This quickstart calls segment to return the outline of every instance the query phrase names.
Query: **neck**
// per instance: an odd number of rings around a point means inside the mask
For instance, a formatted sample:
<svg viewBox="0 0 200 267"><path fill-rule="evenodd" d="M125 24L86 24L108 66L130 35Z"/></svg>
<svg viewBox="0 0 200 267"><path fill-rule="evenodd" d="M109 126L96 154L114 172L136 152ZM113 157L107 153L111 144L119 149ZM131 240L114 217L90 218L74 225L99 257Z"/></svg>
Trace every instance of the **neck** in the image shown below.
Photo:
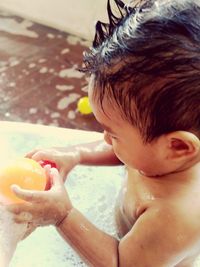
<svg viewBox="0 0 200 267"><path fill-rule="evenodd" d="M195 168L196 170L196 167L200 169L200 156L198 156L193 159L189 161L188 161L174 170L167 172L151 174L146 173L141 170L138 170L141 175L149 177L156 178L163 177L168 175L175 174L188 171L193 169Z"/></svg>

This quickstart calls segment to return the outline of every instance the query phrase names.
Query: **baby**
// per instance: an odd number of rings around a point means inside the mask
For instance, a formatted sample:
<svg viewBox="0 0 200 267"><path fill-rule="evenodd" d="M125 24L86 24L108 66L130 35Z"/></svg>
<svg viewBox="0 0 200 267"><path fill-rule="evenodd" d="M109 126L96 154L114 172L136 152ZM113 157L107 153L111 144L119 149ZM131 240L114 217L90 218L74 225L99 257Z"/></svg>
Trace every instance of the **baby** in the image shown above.
<svg viewBox="0 0 200 267"><path fill-rule="evenodd" d="M54 225L63 237L79 254L89 266L104 267L169 267L176 266L187 267L192 266L200 250L200 85L200 0L146 1L126 5L119 0L114 0L119 12L114 13L108 1L109 24L97 22L95 39L91 50L85 54L83 70L91 75L89 86L89 97L95 117L103 127L105 141L65 148L42 149L30 152L27 156L36 160L48 160L56 163L58 170L45 166L51 183L50 191L40 192L23 190L16 186L12 187L16 195L26 200L26 204L14 205L9 208L14 214L16 223L25 223L33 221L34 225ZM64 186L64 181L69 171L78 164L103 165L125 164L127 172L117 203L116 218L119 229L119 240L98 229L79 212L73 205ZM32 215L24 217L25 212Z"/></svg>

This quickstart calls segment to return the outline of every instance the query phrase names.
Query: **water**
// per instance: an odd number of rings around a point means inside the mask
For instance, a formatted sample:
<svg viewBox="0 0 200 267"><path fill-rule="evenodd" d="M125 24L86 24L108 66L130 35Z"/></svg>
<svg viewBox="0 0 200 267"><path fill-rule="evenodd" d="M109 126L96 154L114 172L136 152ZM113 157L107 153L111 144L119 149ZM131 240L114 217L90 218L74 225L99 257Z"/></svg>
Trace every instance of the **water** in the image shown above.
<svg viewBox="0 0 200 267"><path fill-rule="evenodd" d="M25 231L24 225L15 225L10 215L0 210L0 221L2 232L0 229L0 252L11 253L5 257L10 258L14 252L9 267L63 267L86 266L79 257L61 237L53 226L43 227L38 228L29 236L24 240L17 243ZM104 231L115 236L116 230L114 220L114 207L116 198L120 187L123 174L123 167L94 167L78 166L70 173L66 182L66 186L70 197L74 206L84 214L91 222ZM0 168L8 159L11 160L23 156L27 152L37 147L44 147L59 146L77 144L85 141L94 140L95 133L91 133L90 137L86 139L84 133L80 134L69 134L57 132L57 130L49 128L40 129L37 125L33 127L19 124L8 126L1 123L0 140L1 151L0 156ZM5 267L1 261L0 267ZM17 247L14 253L15 245Z"/></svg>
<svg viewBox="0 0 200 267"><path fill-rule="evenodd" d="M121 167L95 167L77 166L70 174L66 183L67 190L74 206L78 209L93 223L102 230L111 235L116 236L116 228L114 218L114 207L116 198L120 187L122 174L123 171ZM86 266L77 255L70 247L59 235L53 226L43 227L39 228L28 237L17 245L17 249L11 262L9 267L22 267L26 266L33 267L57 267Z"/></svg>
<svg viewBox="0 0 200 267"><path fill-rule="evenodd" d="M10 258L14 254L10 263L9 267L72 267L76 266L83 267L87 267L79 257L61 237L53 226L43 227L37 229L28 237L24 240L17 243L25 231L25 225L15 225L11 217L0 205L0 259ZM116 228L114 218L114 207L116 198L124 175L124 171L123 167L95 167L77 166L69 175L66 185L70 197L74 206L79 210L93 223L99 228L107 233L116 237ZM19 156L23 156L28 151L36 147L45 147L69 145L84 142L85 137L81 135L70 137L73 142L67 142L67 136L62 134L51 132L48 127L47 132L40 130L33 133L24 130L24 128L17 125L17 129L12 128L4 130L1 126L0 137L0 144L2 153L0 155L0 167L7 158L14 159ZM200 256L194 265L194 267L200 267ZM0 267L5 267L6 265L0 262ZM14 253L16 244L18 246Z"/></svg>

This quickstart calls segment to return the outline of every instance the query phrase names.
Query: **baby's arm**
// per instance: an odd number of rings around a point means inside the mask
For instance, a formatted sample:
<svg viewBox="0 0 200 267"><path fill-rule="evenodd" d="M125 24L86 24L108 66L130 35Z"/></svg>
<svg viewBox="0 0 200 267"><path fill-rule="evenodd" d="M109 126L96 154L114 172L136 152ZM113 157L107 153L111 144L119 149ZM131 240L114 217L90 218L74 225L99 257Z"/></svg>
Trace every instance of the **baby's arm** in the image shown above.
<svg viewBox="0 0 200 267"><path fill-rule="evenodd" d="M175 266L183 260L192 250L195 254L195 247L197 248L198 244L196 236L199 230L192 228L188 218L186 221L184 216L177 214L175 210L157 206L147 209L139 218L129 233L119 242L115 239L97 228L90 222L77 210L73 208L68 216L57 228L58 231L67 242L83 257L84 261L88 263L89 266L102 267L144 267L148 266L159 267L170 267Z"/></svg>
<svg viewBox="0 0 200 267"><path fill-rule="evenodd" d="M104 140L100 140L95 142L66 147L56 147L45 149L37 149L30 152L25 156L33 159L37 161L47 161L54 162L61 175L64 180L68 172L75 166L79 164L88 165L116 165L121 163L114 153L111 145L106 144Z"/></svg>
<svg viewBox="0 0 200 267"><path fill-rule="evenodd" d="M100 267L118 267L118 247L119 243L118 240L102 231L92 224L84 215L80 213L77 209L73 208L66 219L56 228L60 234L70 245L83 259L89 266Z"/></svg>
<svg viewBox="0 0 200 267"><path fill-rule="evenodd" d="M147 266L160 267L169 267L174 266L180 262L191 253L195 253L199 246L199 236L200 232L199 225L199 218L197 215L195 220L192 212L189 217L185 210L185 206L176 203L159 200L153 204L140 209L144 211L139 217L129 233L119 242L113 237L105 233L96 227L72 205L65 187L61 178L56 169L49 170L47 165L46 169L50 176L53 185L49 191L33 191L23 190L15 187L15 193L20 197L27 201L23 204L10 206L9 210L14 213L15 221L19 223L26 223L31 220L40 225L55 225L58 231L62 236L79 254L89 266L102 267L143 267Z"/></svg>
<svg viewBox="0 0 200 267"><path fill-rule="evenodd" d="M100 140L100 141L84 144L76 146L76 150L79 151L80 155L80 162L78 163L85 165L103 165L101 166L117 165L122 164L118 158L116 156L112 148L112 146L107 144L104 140Z"/></svg>

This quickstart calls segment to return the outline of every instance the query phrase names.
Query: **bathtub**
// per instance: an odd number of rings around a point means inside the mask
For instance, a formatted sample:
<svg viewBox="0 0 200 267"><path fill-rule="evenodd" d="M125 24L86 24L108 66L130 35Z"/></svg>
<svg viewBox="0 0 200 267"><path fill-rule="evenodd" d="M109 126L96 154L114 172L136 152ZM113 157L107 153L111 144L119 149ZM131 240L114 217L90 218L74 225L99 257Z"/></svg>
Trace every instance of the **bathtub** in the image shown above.
<svg viewBox="0 0 200 267"><path fill-rule="evenodd" d="M124 171L123 167L99 167L77 166L69 175L65 184L73 204L80 211L94 224L99 228L109 234L117 238L117 231L114 218L114 206L122 181L124 175ZM23 225L14 224L10 217L4 217L0 216L0 258L2 250L7 253L7 246L10 246L9 253L13 254L10 262L9 267L22 267L26 266L31 267L71 267L78 266L87 267L80 258L60 236L53 226L41 227L37 229L23 241L17 242L20 236L20 230L24 231ZM58 127L36 125L16 122L0 122L0 144L1 148L0 161L0 166L7 158L12 159L23 156L26 152L31 150L36 147L44 147L70 145L99 140L103 135L99 133L76 130L57 128ZM200 256L194 265L194 267L200 267ZM7 265L2 266L2 261L0 267L7 267ZM99 188L97 189L94 194L94 188Z"/></svg>
<svg viewBox="0 0 200 267"><path fill-rule="evenodd" d="M77 166L70 174L66 182L66 186L73 204L78 209L92 222L98 227L108 233L116 237L116 229L114 219L114 206L124 172L123 167L97 167ZM10 218L5 218L0 217L0 250L7 252L7 246L10 246L9 253L14 254L10 262L9 267L22 267L26 266L31 267L61 267L86 266L78 256L60 236L53 226L43 227L37 229L29 236L24 240L16 243L20 236L20 230L19 225L13 223ZM0 159L1 165L6 158L13 159L23 156L26 152L31 150L36 147L44 147L69 145L98 140L103 137L100 133L88 132L84 131L64 129L53 127L11 122L0 122L0 129L1 154ZM94 188L99 188L97 189L94 194ZM20 226L23 233L23 226Z"/></svg>

